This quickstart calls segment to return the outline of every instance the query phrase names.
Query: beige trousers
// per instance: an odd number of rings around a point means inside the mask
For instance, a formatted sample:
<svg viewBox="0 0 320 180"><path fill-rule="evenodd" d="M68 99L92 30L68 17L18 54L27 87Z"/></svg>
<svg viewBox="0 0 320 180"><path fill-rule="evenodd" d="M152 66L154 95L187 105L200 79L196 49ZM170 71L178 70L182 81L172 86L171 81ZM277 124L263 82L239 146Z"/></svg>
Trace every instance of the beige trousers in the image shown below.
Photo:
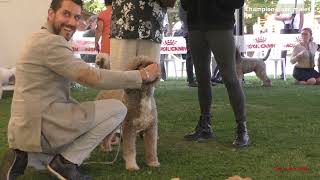
<svg viewBox="0 0 320 180"><path fill-rule="evenodd" d="M160 61L160 44L158 43L153 42L149 40L138 40L132 39L134 40L122 39L116 39L112 38L110 43L111 48L111 52L110 54L111 60L110 64L111 70L125 70L126 65L129 61L131 59L137 56L147 56L154 60L154 62L159 63Z"/></svg>
<svg viewBox="0 0 320 180"><path fill-rule="evenodd" d="M88 102L83 103L88 104L94 103L94 117L92 120L91 126L88 129L88 131L82 134L79 134L78 138L71 141L71 143L58 147L53 148L50 146L50 142L47 141L44 136L41 138L41 142L43 153L30 153L29 162L29 166L32 166L38 169L42 169L43 165L46 165L51 158L53 154L61 154L63 157L72 162L79 165L87 158L94 149L102 140L105 137L109 134L121 124L125 117L127 112L127 109L122 102L112 99L103 100Z"/></svg>
<svg viewBox="0 0 320 180"><path fill-rule="evenodd" d="M103 139L120 125L126 116L127 110L123 103L117 100L111 99L107 99L109 100L104 100L94 101L95 105L95 118L93 123L94 127L84 134L80 136L65 148L62 150L61 155L70 161L79 165L83 162L83 160L87 158L94 149Z"/></svg>

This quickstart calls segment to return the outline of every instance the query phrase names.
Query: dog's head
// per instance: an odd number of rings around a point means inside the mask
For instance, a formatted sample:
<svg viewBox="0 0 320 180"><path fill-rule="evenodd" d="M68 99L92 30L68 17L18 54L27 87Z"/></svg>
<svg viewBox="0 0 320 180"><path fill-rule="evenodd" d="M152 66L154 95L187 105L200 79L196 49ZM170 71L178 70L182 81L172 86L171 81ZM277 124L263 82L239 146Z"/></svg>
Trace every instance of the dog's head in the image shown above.
<svg viewBox="0 0 320 180"><path fill-rule="evenodd" d="M100 53L98 54L97 54L95 63L101 68L104 69L110 69L110 58L109 54L104 53Z"/></svg>

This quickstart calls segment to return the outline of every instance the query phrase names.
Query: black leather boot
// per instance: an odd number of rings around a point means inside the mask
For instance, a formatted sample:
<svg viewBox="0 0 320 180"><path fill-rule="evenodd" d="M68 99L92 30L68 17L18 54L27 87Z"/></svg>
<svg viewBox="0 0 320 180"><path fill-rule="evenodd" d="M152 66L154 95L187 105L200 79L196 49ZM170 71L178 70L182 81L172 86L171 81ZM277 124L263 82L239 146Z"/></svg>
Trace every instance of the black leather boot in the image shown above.
<svg viewBox="0 0 320 180"><path fill-rule="evenodd" d="M79 166L67 160L62 156L60 155L56 155L47 167L50 173L54 175L56 177L61 180L66 180L64 179L71 180L91 180L91 177L86 175L82 175L79 171Z"/></svg>
<svg viewBox="0 0 320 180"><path fill-rule="evenodd" d="M235 139L233 143L234 146L239 147L244 147L249 145L250 143L250 139L248 134L247 125L246 127L246 122L240 122L242 123L237 123L236 135Z"/></svg>
<svg viewBox="0 0 320 180"><path fill-rule="evenodd" d="M205 139L209 139L213 138L213 131L211 127L211 115L201 115L197 125L194 131L189 134L188 134L183 137L187 140L192 141L197 141Z"/></svg>
<svg viewBox="0 0 320 180"><path fill-rule="evenodd" d="M7 180L16 180L18 176L19 176L23 175L28 163L28 156L27 152L22 151L15 149L9 149L5 155L1 163L0 174L0 179Z"/></svg>
<svg viewBox="0 0 320 180"><path fill-rule="evenodd" d="M195 81L188 81L188 84L186 84L190 87L198 87L198 83Z"/></svg>

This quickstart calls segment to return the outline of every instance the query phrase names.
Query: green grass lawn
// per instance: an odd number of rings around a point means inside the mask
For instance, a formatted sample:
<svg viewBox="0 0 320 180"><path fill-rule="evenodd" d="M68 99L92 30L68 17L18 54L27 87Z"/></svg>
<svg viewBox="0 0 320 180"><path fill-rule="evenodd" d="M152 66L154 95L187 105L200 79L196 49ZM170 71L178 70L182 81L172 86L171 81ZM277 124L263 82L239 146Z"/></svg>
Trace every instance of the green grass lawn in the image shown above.
<svg viewBox="0 0 320 180"><path fill-rule="evenodd" d="M213 88L214 93L213 116L213 127L217 138L204 142L188 142L183 140L183 135L193 130L199 117L199 108L197 98L197 89L187 87L184 80L168 80L159 84L156 93L159 117L159 132L158 155L162 167L154 169L147 167L143 162L142 140L138 138L138 149L137 160L141 170L137 172L127 172L124 167L124 162L120 156L113 165L90 164L82 166L82 171L91 175L98 180L133 180L137 179L156 180L160 179L167 180L178 177L182 180L223 180L234 175L239 175L243 177L250 177L255 180L316 180L320 179L320 87L314 86L294 86L292 78L286 81L278 80L273 81L273 87L269 88L260 87L260 82L255 78L247 77L247 83L244 87L246 99L249 132L251 139L251 146L245 149L236 149L231 146L234 135L234 120L233 115L224 86L220 85ZM1 157L7 148L6 131L10 113L11 94L6 93L0 103L0 153ZM93 100L97 92L95 89L73 89L73 96L80 101ZM26 173L21 179L26 180L38 180L54 179L46 173L28 169ZM89 161L111 161L116 153L104 154L97 148L92 154ZM302 167L307 171L302 171Z"/></svg>

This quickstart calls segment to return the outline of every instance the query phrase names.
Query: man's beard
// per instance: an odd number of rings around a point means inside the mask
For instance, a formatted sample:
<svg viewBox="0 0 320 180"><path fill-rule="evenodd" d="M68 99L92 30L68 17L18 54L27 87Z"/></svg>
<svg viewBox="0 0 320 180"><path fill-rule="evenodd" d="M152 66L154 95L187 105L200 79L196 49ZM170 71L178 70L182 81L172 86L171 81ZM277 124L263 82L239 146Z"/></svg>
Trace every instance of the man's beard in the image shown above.
<svg viewBox="0 0 320 180"><path fill-rule="evenodd" d="M73 35L76 29L76 27L75 26L67 25L63 23L64 24L54 24L53 26L53 30L54 34L63 36L67 41L69 41ZM73 31L71 32L65 32L64 29L64 28L68 28L69 29ZM63 31L64 33L62 33Z"/></svg>

